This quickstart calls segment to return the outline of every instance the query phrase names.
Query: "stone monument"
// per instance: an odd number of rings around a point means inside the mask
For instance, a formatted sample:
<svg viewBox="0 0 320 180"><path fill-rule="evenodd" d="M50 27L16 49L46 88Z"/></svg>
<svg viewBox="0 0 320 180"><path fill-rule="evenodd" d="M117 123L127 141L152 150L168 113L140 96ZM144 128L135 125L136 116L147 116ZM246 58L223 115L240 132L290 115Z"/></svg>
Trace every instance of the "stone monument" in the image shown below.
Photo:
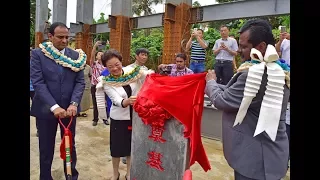
<svg viewBox="0 0 320 180"><path fill-rule="evenodd" d="M184 126L177 120L173 118L166 121L163 128L158 129L149 125L145 125L136 112L133 111L131 156L131 180L182 180L184 172L189 168L189 140L184 137Z"/></svg>

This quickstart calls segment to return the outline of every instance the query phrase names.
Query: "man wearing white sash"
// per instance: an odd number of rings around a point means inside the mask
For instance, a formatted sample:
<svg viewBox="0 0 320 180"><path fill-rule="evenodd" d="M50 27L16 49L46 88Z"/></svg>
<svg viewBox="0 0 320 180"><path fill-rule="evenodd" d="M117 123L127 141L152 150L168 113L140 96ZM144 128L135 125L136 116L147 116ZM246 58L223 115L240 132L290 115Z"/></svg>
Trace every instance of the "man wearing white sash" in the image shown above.
<svg viewBox="0 0 320 180"><path fill-rule="evenodd" d="M208 95L214 106L223 112L222 120L223 126L223 148L225 157L228 163L234 170L236 180L278 180L286 175L289 151L288 138L286 132L285 117L288 100L290 93L290 69L286 63L280 60L274 46L275 42L272 32L271 26L267 21L259 19L254 19L246 22L240 30L239 49L243 62L238 71L226 86L221 85L216 83L216 76L214 71L209 70L206 78L207 82L205 93Z"/></svg>

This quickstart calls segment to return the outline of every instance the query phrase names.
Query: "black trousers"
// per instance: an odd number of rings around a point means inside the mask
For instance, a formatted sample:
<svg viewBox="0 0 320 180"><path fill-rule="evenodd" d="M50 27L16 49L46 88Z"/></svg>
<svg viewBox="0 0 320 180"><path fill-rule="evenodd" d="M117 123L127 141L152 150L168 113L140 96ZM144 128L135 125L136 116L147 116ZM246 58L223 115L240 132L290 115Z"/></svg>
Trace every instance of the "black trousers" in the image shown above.
<svg viewBox="0 0 320 180"><path fill-rule="evenodd" d="M233 76L234 75L233 68L233 62L229 60L220 61L222 60L216 60L214 67L215 72L217 77L217 83L225 85L228 83Z"/></svg>
<svg viewBox="0 0 320 180"><path fill-rule="evenodd" d="M93 107L93 117L94 115L93 121L97 122L99 120L98 115L97 103L95 94L96 90L96 85L92 85L91 88L92 101Z"/></svg>
<svg viewBox="0 0 320 180"><path fill-rule="evenodd" d="M54 155L55 145L56 133L57 131L58 119L54 118L39 118L37 119L38 125L39 143L40 163L40 180L52 180L51 172L51 168ZM72 174L72 180L77 180L78 178L78 172L76 169L77 156L76 152L75 143L75 137L76 119L74 116L72 123L69 128L72 133L72 149L71 156L72 160L71 164ZM68 123L70 122L70 118L66 118L61 120L65 127L67 127ZM62 138L64 134L64 129L59 123L60 127L61 137ZM66 175L66 170L65 161L63 162L65 173Z"/></svg>

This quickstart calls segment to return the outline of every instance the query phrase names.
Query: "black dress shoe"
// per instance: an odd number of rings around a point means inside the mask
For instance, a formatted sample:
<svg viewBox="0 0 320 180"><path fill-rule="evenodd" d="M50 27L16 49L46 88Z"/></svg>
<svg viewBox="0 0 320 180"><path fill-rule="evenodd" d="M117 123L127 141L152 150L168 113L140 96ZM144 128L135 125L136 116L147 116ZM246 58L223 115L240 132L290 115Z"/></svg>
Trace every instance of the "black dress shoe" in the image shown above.
<svg viewBox="0 0 320 180"><path fill-rule="evenodd" d="M93 121L92 125L95 126L97 126L97 121Z"/></svg>
<svg viewBox="0 0 320 180"><path fill-rule="evenodd" d="M103 121L105 125L109 125L109 124L108 120L103 120Z"/></svg>

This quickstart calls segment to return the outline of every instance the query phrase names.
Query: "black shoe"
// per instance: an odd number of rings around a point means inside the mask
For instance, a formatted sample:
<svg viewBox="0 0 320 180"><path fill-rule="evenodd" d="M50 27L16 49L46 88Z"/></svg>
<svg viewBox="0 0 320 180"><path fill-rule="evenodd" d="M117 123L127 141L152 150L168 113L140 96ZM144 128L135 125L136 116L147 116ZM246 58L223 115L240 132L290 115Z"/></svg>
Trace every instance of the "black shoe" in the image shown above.
<svg viewBox="0 0 320 180"><path fill-rule="evenodd" d="M105 125L109 125L109 124L108 120L103 120L103 121Z"/></svg>
<svg viewBox="0 0 320 180"><path fill-rule="evenodd" d="M93 121L92 125L95 126L97 126L97 121Z"/></svg>

